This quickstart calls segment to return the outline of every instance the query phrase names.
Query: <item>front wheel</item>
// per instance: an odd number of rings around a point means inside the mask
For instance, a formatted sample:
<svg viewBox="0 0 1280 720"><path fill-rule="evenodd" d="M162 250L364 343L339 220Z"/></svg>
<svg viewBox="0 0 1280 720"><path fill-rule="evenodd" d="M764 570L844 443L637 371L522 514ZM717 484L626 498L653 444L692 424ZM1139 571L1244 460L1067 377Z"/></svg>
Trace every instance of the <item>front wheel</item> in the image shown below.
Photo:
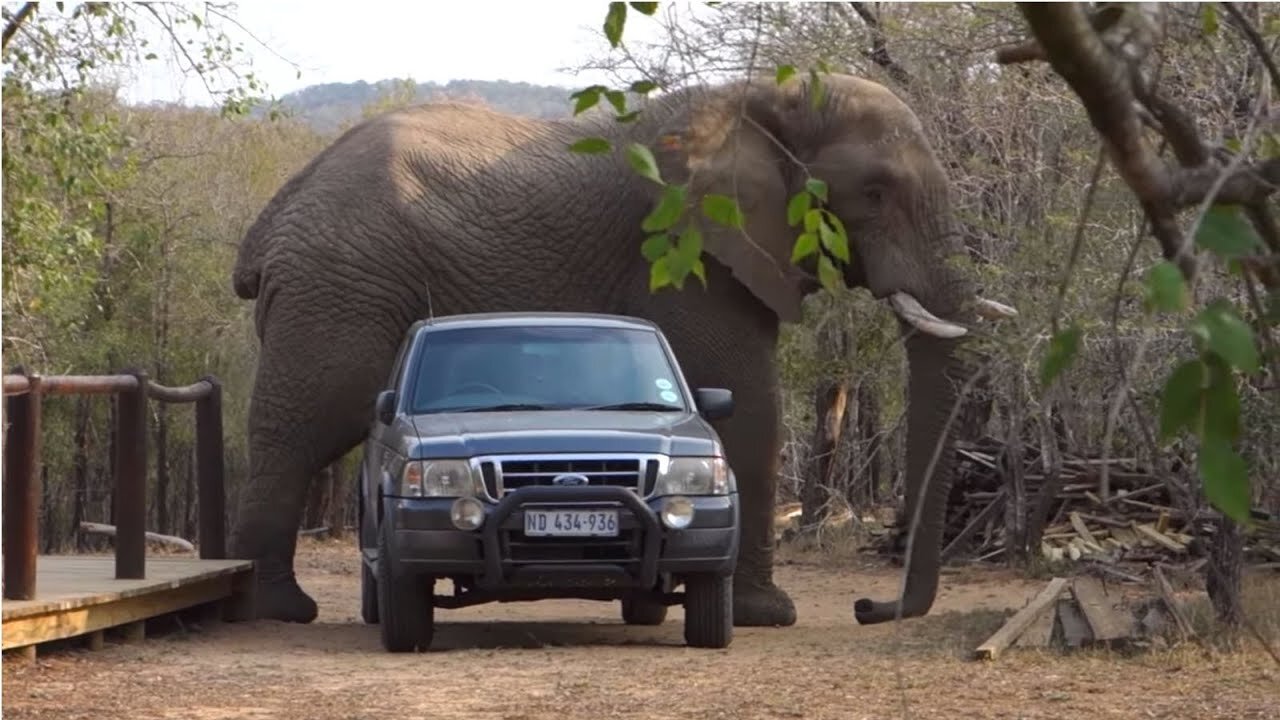
<svg viewBox="0 0 1280 720"><path fill-rule="evenodd" d="M396 576L389 552L388 531L384 528L378 538L377 585L377 601L382 643L386 651L394 653L428 650L433 637L434 623L433 591L434 578L411 574Z"/></svg>
<svg viewBox="0 0 1280 720"><path fill-rule="evenodd" d="M715 648L725 648L731 643L733 635L733 595L732 576L722 576L710 574L700 574L687 577L684 583L685 587L684 604L685 616L684 634L687 644L692 647Z"/></svg>
<svg viewBox="0 0 1280 720"><path fill-rule="evenodd" d="M367 624L379 624L379 619L377 579L364 558L362 550L361 555L361 618Z"/></svg>

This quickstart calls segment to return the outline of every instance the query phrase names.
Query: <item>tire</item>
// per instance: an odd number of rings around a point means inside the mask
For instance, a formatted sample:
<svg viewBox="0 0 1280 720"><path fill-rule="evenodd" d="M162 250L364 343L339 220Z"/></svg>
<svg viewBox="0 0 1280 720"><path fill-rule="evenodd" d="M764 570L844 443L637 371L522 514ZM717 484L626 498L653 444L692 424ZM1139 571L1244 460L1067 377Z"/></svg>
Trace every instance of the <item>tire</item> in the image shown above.
<svg viewBox="0 0 1280 720"><path fill-rule="evenodd" d="M733 605L732 576L721 576L709 574L699 574L686 577L684 604L685 615L684 636L688 646L719 649L728 647L733 638Z"/></svg>
<svg viewBox="0 0 1280 720"><path fill-rule="evenodd" d="M365 559L363 551L361 551L361 616L364 623L373 625L379 623L379 617L377 579Z"/></svg>
<svg viewBox="0 0 1280 720"><path fill-rule="evenodd" d="M668 608L665 604L658 603L646 598L636 597L621 600L622 608L622 617L625 623L629 625L656 626L665 622Z"/></svg>
<svg viewBox="0 0 1280 720"><path fill-rule="evenodd" d="M396 653L428 650L433 637L434 623L433 590L434 579L412 574L396 576L392 569L388 547L388 531L379 532L378 542L377 583L377 602L382 645L386 651Z"/></svg>

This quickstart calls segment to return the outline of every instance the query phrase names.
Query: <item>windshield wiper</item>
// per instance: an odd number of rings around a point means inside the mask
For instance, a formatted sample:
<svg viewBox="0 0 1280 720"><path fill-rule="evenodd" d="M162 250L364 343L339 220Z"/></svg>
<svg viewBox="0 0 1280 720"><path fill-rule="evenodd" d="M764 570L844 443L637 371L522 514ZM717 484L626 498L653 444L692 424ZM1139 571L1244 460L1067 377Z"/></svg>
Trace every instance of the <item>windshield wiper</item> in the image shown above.
<svg viewBox="0 0 1280 720"><path fill-rule="evenodd" d="M663 403L645 402L630 402L592 406L588 406L575 408L581 410L644 410L667 411L680 411L684 409L683 407Z"/></svg>
<svg viewBox="0 0 1280 720"><path fill-rule="evenodd" d="M525 403L511 403L498 405L474 407L461 410L458 412L488 412L505 411L528 410L547 410L556 409L551 406L541 404Z"/></svg>

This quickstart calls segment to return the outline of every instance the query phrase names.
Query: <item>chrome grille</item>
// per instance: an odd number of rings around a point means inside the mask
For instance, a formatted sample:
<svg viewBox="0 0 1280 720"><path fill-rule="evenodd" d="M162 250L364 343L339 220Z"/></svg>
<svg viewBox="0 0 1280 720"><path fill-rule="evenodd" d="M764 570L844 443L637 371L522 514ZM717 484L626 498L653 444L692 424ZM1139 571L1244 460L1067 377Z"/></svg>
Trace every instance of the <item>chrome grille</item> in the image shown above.
<svg viewBox="0 0 1280 720"><path fill-rule="evenodd" d="M587 486L610 486L627 488L644 497L652 490L652 485L664 458L660 456L609 454L605 455L582 455L494 456L475 459L488 494L496 500L519 488L533 486L551 486L556 476L566 474L582 475L587 479Z"/></svg>

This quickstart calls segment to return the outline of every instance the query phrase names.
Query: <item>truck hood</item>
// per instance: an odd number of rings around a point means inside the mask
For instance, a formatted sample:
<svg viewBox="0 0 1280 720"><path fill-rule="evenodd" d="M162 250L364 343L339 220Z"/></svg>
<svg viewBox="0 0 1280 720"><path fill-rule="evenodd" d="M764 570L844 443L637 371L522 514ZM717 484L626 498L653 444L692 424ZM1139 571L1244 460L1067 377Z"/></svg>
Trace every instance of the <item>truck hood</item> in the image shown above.
<svg viewBox="0 0 1280 720"><path fill-rule="evenodd" d="M683 412L621 411L569 411L447 413L414 415L411 420L419 438L409 457L470 457L480 455L516 453L653 453L702 456L723 455L720 443L707 423L699 415Z"/></svg>

